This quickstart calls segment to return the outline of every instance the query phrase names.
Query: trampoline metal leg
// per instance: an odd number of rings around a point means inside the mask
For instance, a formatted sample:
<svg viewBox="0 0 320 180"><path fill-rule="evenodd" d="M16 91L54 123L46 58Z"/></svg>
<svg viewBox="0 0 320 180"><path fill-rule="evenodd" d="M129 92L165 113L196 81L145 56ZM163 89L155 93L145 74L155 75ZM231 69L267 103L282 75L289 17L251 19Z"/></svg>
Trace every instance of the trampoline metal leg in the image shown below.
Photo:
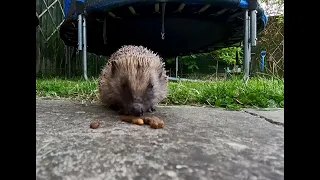
<svg viewBox="0 0 320 180"><path fill-rule="evenodd" d="M82 27L82 20L83 22L82 18L82 14L78 15L78 50L81 51L83 46L81 45L83 45L82 38L83 37L82 34L83 36Z"/></svg>
<svg viewBox="0 0 320 180"><path fill-rule="evenodd" d="M83 37L83 75L85 80L88 80L87 73L87 39L86 34L87 36L86 25L86 19L87 18L83 17L83 24L82 29L83 27L82 32L83 30L82 34L83 33L82 39Z"/></svg>
<svg viewBox="0 0 320 180"><path fill-rule="evenodd" d="M244 79L246 83L249 77L250 59L251 54L251 50L250 45L251 47L249 40L249 34L250 20L248 14L249 11L247 10L245 11L244 24L245 28L244 39L244 68L245 72Z"/></svg>
<svg viewBox="0 0 320 180"><path fill-rule="evenodd" d="M257 45L257 22L256 18L257 16L257 12L256 10L252 10L250 16L250 25L251 39L250 37L251 46L254 47Z"/></svg>
<svg viewBox="0 0 320 180"><path fill-rule="evenodd" d="M176 70L175 68L176 74L176 78L178 78L178 72L179 62L179 58L177 55L175 59L176 63Z"/></svg>

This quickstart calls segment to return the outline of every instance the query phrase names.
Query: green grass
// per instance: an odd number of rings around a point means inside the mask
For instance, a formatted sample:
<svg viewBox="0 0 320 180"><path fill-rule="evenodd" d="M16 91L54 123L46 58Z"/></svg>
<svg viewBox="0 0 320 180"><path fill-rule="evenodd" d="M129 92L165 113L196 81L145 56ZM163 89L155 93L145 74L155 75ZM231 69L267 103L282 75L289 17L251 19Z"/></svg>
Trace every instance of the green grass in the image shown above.
<svg viewBox="0 0 320 180"><path fill-rule="evenodd" d="M196 82L178 82L176 83L170 82L169 87L169 91L168 98L162 103L169 105L206 105L214 107L220 107L237 110L243 107L274 108L284 107L284 80L278 79L274 80L259 78L254 78L249 80L247 86L239 79L235 78L230 80L220 80L212 83ZM96 102L98 97L97 88L97 79L92 79L88 81L78 80L46 79L37 79L36 86L36 94L38 97L61 98L69 98L89 102Z"/></svg>

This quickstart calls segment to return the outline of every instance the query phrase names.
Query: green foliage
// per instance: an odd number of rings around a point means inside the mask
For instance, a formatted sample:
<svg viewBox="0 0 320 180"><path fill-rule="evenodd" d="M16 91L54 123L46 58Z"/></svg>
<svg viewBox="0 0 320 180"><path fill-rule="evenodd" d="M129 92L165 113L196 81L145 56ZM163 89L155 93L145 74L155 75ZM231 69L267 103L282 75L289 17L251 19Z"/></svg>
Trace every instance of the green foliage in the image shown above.
<svg viewBox="0 0 320 180"><path fill-rule="evenodd" d="M183 57L182 60L183 64L187 66L190 71L191 69L191 73L192 71L193 73L196 68L198 71L199 67L197 65L196 59L192 56L188 57Z"/></svg>
<svg viewBox="0 0 320 180"><path fill-rule="evenodd" d="M216 57L220 60L226 62L226 63L231 65L236 63L236 54L238 51L239 62L242 63L243 59L243 52L241 48L242 47L231 47L227 48L223 48L212 52L211 54Z"/></svg>
<svg viewBox="0 0 320 180"><path fill-rule="evenodd" d="M225 62L227 64L232 65L236 63L236 54L238 51L238 56L240 64L242 64L243 58L243 52L241 47L228 47L230 48L225 48L214 51L207 53L203 53L194 55L186 56L181 57L181 61L179 61L183 63L183 65L187 66L189 70L191 70L192 74L195 70L199 70L199 68L197 64L198 61L205 57L213 58L217 60ZM175 59L174 58L170 58L165 61L169 64L173 64L175 61ZM215 69L215 65L210 65L209 68L211 69Z"/></svg>
<svg viewBox="0 0 320 180"><path fill-rule="evenodd" d="M193 73L196 68L198 70L199 68L197 64L197 61L196 56L192 55L194 56L185 56L181 57L180 62L182 62L183 65L187 66L190 71L191 69L191 73L192 71ZM175 61L175 59L174 58L170 58L165 61L169 64L173 64Z"/></svg>
<svg viewBox="0 0 320 180"><path fill-rule="evenodd" d="M284 15L279 15L277 18L277 23L283 25L284 23Z"/></svg>
<svg viewBox="0 0 320 180"><path fill-rule="evenodd" d="M234 78L230 80L221 80L214 82L185 82L169 83L169 92L168 97L165 102L166 104L187 105L206 105L231 109L239 109L243 107L252 107L271 108L284 107L284 80L276 79L278 80L272 80L260 78L254 78L249 80L247 85L239 78ZM95 102L98 97L98 90L97 92L98 83L97 79L92 79L87 81L79 80L46 79L37 79L36 84L36 95L41 97L70 98L87 102Z"/></svg>

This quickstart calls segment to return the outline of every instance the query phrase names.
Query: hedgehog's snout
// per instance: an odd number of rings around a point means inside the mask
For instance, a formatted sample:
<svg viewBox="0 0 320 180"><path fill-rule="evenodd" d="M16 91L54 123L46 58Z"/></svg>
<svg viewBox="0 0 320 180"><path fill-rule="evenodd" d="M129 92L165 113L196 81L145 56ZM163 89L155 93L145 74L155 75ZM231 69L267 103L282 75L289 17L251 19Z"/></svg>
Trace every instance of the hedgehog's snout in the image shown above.
<svg viewBox="0 0 320 180"><path fill-rule="evenodd" d="M134 103L132 107L132 114L137 117L144 115L143 114L143 110L142 105L138 103Z"/></svg>

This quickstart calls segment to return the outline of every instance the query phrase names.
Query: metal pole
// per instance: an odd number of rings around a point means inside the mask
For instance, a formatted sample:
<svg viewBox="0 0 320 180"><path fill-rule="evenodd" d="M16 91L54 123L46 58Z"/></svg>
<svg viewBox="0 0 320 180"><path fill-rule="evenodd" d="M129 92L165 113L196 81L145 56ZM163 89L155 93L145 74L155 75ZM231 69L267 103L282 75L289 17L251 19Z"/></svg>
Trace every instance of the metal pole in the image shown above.
<svg viewBox="0 0 320 180"><path fill-rule="evenodd" d="M284 38L283 41L283 51L282 53L283 57L283 61L284 59ZM283 62L284 64L284 61Z"/></svg>
<svg viewBox="0 0 320 180"><path fill-rule="evenodd" d="M249 21L248 10L245 11L244 22L244 27L245 25L244 31L245 29L244 38L244 44L243 42L244 48L244 69L245 73L244 80L247 81L249 77L249 69L250 65L249 67L250 60L249 58L251 54L250 55L249 48L249 23L250 23Z"/></svg>
<svg viewBox="0 0 320 180"><path fill-rule="evenodd" d="M251 23L250 22L251 27L250 25L251 29L250 27L251 36L250 41L251 39L251 46L254 47L257 45L257 22L256 18L257 16L257 12L256 10L252 10L251 13L250 17Z"/></svg>
<svg viewBox="0 0 320 180"><path fill-rule="evenodd" d="M248 30L248 34L249 32L248 38L249 36L248 43L248 57L249 61L248 76L247 81L249 80L250 76L250 71L252 68L251 69L252 65L252 61L250 60L252 60L251 56L252 48L250 37L251 37L251 32L250 34L251 30L251 18L252 17L248 16L248 22L247 20ZM248 13L249 15L249 12Z"/></svg>
<svg viewBox="0 0 320 180"><path fill-rule="evenodd" d="M178 63L179 57L177 55L176 60L176 78L178 78L178 69L179 61Z"/></svg>
<svg viewBox="0 0 320 180"><path fill-rule="evenodd" d="M78 17L78 50L82 50L82 44L83 46L82 37L83 37L82 34L83 36L82 27L82 21L83 17L82 19L82 14L79 14Z"/></svg>
<svg viewBox="0 0 320 180"><path fill-rule="evenodd" d="M88 79L87 74L87 39L86 34L87 36L86 31L86 19L87 18L83 17L83 75L85 80L87 80Z"/></svg>
<svg viewBox="0 0 320 180"><path fill-rule="evenodd" d="M71 47L69 47L67 48L68 52L68 77L71 78L71 60L72 56Z"/></svg>

